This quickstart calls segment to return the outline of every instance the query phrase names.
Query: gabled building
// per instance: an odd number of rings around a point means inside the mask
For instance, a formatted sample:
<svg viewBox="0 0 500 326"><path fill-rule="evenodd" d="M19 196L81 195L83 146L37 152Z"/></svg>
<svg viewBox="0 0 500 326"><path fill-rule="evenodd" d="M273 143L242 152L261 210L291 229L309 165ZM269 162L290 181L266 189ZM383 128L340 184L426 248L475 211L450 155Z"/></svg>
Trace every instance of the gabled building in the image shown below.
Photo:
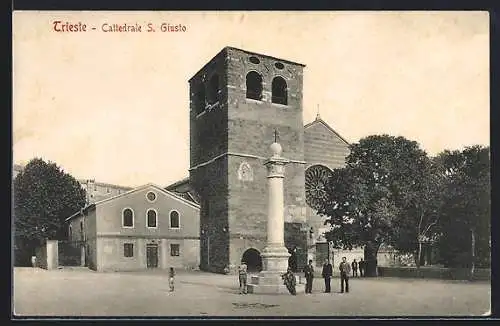
<svg viewBox="0 0 500 326"><path fill-rule="evenodd" d="M68 230L69 242L80 246L85 265L92 269L99 271L125 271L140 270L150 268L166 269L170 267L181 268L197 268L199 264L199 235L200 231L199 222L199 205L180 196L153 184L148 184L115 196L92 203L66 219Z"/></svg>

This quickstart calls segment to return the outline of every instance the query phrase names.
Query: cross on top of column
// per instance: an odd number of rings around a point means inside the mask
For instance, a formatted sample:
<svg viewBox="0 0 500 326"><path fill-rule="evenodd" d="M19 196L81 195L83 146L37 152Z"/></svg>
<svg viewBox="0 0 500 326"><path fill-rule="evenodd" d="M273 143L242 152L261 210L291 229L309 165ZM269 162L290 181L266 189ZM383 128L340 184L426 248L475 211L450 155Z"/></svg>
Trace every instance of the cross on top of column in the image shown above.
<svg viewBox="0 0 500 326"><path fill-rule="evenodd" d="M274 132L274 142L277 143L278 143L279 137L279 135L277 129L275 129Z"/></svg>

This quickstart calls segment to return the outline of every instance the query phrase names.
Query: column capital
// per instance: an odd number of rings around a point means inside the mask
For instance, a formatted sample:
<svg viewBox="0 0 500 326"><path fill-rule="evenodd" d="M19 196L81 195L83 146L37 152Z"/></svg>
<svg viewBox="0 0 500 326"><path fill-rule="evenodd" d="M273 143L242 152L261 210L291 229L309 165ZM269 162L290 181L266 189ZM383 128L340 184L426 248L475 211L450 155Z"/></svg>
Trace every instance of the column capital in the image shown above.
<svg viewBox="0 0 500 326"><path fill-rule="evenodd" d="M284 178L285 166L288 162L287 160L283 159L269 159L263 164L267 167L268 173L267 177L270 178Z"/></svg>

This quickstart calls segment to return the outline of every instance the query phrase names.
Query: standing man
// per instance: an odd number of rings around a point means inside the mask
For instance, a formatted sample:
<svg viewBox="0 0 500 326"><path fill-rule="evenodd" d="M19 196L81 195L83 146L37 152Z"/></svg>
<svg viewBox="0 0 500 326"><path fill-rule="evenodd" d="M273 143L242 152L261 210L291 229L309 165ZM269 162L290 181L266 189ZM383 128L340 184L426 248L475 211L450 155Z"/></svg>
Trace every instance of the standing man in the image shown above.
<svg viewBox="0 0 500 326"><path fill-rule="evenodd" d="M351 270L350 264L346 261L346 257L343 257L341 262L339 266L339 268L341 276L341 293L344 293L344 282L345 284L345 288L347 294L349 291L349 277Z"/></svg>
<svg viewBox="0 0 500 326"><path fill-rule="evenodd" d="M312 260L309 260L309 264L304 267L304 272L306 280L306 284L305 293L307 294L311 294L312 292L312 286L314 275L314 270L312 264Z"/></svg>
<svg viewBox="0 0 500 326"><path fill-rule="evenodd" d="M358 264L355 259L354 259L352 263L352 269L353 277L357 277L358 275Z"/></svg>
<svg viewBox="0 0 500 326"><path fill-rule="evenodd" d="M365 263L362 257L359 262L359 266L360 276L363 277L364 275L365 267Z"/></svg>
<svg viewBox="0 0 500 326"><path fill-rule="evenodd" d="M245 262L243 260L238 268L239 279L240 289L240 294L247 294L247 266Z"/></svg>
<svg viewBox="0 0 500 326"><path fill-rule="evenodd" d="M332 266L329 262L328 260L329 259L325 260L322 271L322 277L324 278L325 284L325 293L330 293L331 291L331 287L330 283L333 272L333 270Z"/></svg>

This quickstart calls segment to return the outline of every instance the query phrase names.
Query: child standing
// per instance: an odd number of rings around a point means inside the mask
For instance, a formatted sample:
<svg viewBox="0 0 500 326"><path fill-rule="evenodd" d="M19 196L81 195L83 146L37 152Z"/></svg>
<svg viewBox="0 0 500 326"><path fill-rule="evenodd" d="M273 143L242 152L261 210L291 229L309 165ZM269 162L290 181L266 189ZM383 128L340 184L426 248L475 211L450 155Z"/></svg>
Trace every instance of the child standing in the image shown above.
<svg viewBox="0 0 500 326"><path fill-rule="evenodd" d="M175 271L173 267L170 267L169 274L169 282L170 292L173 292L174 290L174 281Z"/></svg>

